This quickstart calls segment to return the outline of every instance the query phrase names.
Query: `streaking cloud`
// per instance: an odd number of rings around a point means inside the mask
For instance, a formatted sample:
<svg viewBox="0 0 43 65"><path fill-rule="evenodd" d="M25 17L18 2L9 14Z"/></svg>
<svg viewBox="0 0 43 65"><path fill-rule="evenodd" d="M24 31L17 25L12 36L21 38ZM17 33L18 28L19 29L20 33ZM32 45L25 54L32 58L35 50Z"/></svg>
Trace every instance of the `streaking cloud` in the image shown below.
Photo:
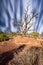
<svg viewBox="0 0 43 65"><path fill-rule="evenodd" d="M38 13L39 13L39 17L38 18L34 18L33 20L35 23L34 28L33 26L34 30L35 31L36 31L40 33L43 33L43 0L0 0L0 30L5 31L7 29L10 31L15 32L13 31L18 31L19 29L18 23L17 20L21 20L23 17L26 6L29 4L30 8L29 6L29 12L28 13L32 11L32 8L34 12L33 13L33 14Z"/></svg>
<svg viewBox="0 0 43 65"><path fill-rule="evenodd" d="M38 12L39 14L38 18L36 20L35 18L35 23L34 30L40 32L38 33L42 33L43 31L43 25L42 27L43 23L43 0L33 0L33 4L34 2L33 7L35 13Z"/></svg>

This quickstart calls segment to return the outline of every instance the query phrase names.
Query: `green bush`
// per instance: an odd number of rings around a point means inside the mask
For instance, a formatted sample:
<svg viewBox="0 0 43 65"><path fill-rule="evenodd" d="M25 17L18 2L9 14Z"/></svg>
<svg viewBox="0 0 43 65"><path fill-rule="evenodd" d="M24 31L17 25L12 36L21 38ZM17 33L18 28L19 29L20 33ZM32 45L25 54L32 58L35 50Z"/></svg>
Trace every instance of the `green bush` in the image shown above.
<svg viewBox="0 0 43 65"><path fill-rule="evenodd" d="M5 34L2 32L0 32L0 42L9 40L9 37Z"/></svg>
<svg viewBox="0 0 43 65"><path fill-rule="evenodd" d="M10 32L11 33L7 33L6 36L10 37L9 38L16 35L16 33Z"/></svg>
<svg viewBox="0 0 43 65"><path fill-rule="evenodd" d="M39 33L37 32L32 32L30 35L34 37L39 37Z"/></svg>

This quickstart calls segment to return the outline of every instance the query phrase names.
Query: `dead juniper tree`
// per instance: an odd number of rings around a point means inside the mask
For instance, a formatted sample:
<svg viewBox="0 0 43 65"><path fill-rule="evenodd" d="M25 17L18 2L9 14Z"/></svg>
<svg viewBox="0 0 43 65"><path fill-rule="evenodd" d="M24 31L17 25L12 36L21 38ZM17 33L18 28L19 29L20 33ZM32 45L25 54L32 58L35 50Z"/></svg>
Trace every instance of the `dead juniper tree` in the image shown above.
<svg viewBox="0 0 43 65"><path fill-rule="evenodd" d="M35 16L37 18L38 17L38 13L37 12L34 16L33 14L33 10L31 13L28 13L29 9L28 7L29 7L28 5L24 13L24 19L23 20L21 19L22 20L18 23L20 27L20 31L19 32L23 34L27 34L27 33L33 25L34 23L33 22L31 23L32 20ZM31 15L32 13L32 17Z"/></svg>

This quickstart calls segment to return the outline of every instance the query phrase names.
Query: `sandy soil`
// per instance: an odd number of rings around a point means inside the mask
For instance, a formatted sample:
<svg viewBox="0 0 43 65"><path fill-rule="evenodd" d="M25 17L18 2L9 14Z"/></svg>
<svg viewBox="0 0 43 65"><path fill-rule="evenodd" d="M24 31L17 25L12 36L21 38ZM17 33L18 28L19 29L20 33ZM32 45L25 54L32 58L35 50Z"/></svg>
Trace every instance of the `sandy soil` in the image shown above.
<svg viewBox="0 0 43 65"><path fill-rule="evenodd" d="M9 41L0 42L0 65L6 65L6 62L7 63L12 59L15 57L15 54L17 58L20 53L23 54L26 50L27 49L33 47L43 47L43 38L35 38L27 36L21 36L17 35L19 36L13 36L12 39L8 40ZM11 65L9 64L8 64L7 65Z"/></svg>
<svg viewBox="0 0 43 65"><path fill-rule="evenodd" d="M0 42L0 54L4 53L5 52L10 51L14 49L19 47L21 45L25 44L27 47L36 46L38 47L43 46L43 38L34 38L26 36L24 37L25 36L21 36L17 35L19 36L13 36L13 38L8 41Z"/></svg>

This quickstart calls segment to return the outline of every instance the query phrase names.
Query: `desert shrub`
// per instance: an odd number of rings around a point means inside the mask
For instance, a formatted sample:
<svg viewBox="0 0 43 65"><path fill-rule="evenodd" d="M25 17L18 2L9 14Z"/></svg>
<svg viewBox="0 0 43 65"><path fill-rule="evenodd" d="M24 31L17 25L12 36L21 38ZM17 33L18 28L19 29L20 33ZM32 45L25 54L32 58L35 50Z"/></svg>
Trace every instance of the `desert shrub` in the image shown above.
<svg viewBox="0 0 43 65"><path fill-rule="evenodd" d="M1 35L3 32L0 32Z"/></svg>
<svg viewBox="0 0 43 65"><path fill-rule="evenodd" d="M5 36L7 35L2 32L0 32L0 42L9 40L9 37L7 36Z"/></svg>
<svg viewBox="0 0 43 65"><path fill-rule="evenodd" d="M7 33L6 36L11 37L15 36L17 34L14 32L15 33L11 32L9 33Z"/></svg>
<svg viewBox="0 0 43 65"><path fill-rule="evenodd" d="M39 33L37 32L32 32L30 35L34 37L39 37Z"/></svg>

